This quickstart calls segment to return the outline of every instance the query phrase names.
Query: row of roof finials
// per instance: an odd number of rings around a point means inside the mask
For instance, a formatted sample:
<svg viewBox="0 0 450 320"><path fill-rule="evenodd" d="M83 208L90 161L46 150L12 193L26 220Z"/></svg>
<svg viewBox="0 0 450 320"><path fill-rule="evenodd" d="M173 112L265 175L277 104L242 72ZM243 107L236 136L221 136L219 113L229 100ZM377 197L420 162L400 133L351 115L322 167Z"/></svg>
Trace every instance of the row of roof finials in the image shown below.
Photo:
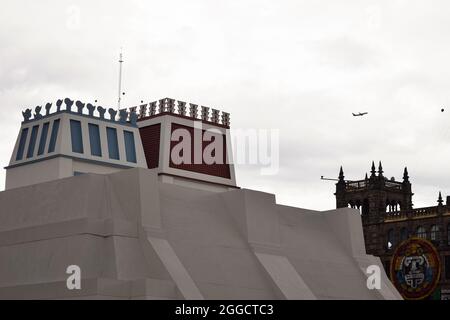
<svg viewBox="0 0 450 320"><path fill-rule="evenodd" d="M66 98L64 100L60 99L56 101L56 112L62 111L62 105L65 104L65 110L71 112L75 103L76 113L82 114L85 106L88 111L88 116L95 117L94 113L97 109L98 118L105 119L105 113L108 111L110 121L117 121L121 123L126 123L129 121L132 125L136 125L137 120L163 113L170 113L214 123L229 127L230 123L230 114L219 110L203 106L202 105L199 119L199 106L195 104L189 103L189 111L186 102L168 98L161 99L153 102L139 105L139 111L137 106L126 109L122 109L118 111L112 108L106 109L100 106L95 106L90 103L86 104L80 101L76 101ZM27 109L22 112L24 118L24 122L30 121L33 115L33 120L37 120L42 118L51 114L52 103L45 104L45 115L41 114L42 110L42 106L36 106L32 116L32 109ZM117 120L117 112L119 117ZM176 101L177 105L175 106Z"/></svg>

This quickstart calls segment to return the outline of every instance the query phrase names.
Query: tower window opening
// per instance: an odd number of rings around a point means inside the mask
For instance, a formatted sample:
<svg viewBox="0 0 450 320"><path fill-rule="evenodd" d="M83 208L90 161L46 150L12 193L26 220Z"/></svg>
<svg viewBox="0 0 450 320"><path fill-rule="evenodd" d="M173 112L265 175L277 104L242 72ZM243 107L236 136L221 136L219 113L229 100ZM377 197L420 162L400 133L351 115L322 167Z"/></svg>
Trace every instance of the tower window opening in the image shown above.
<svg viewBox="0 0 450 320"><path fill-rule="evenodd" d="M29 158L33 157L36 143L39 126L37 125L35 126L33 126L31 133L28 149L27 154L27 158Z"/></svg>
<svg viewBox="0 0 450 320"><path fill-rule="evenodd" d="M438 241L440 237L439 232L440 234L439 226L435 225L434 224L431 228L430 239L433 241Z"/></svg>
<svg viewBox="0 0 450 320"><path fill-rule="evenodd" d="M72 147L72 151L76 153L82 153L84 152L83 147L82 130L80 121L72 120L70 120L71 136Z"/></svg>
<svg viewBox="0 0 450 320"><path fill-rule="evenodd" d="M21 133L19 145L16 157L16 161L22 160L24 152L26 142L29 129L28 128L24 128Z"/></svg>
<svg viewBox="0 0 450 320"><path fill-rule="evenodd" d="M51 135L49 145L48 153L51 153L55 151L56 144L57 140L59 127L60 121L59 119L55 119L53 123Z"/></svg>
<svg viewBox="0 0 450 320"><path fill-rule="evenodd" d="M416 236L419 238L426 239L427 237L427 235L425 227L421 226L419 226L416 231Z"/></svg>
<svg viewBox="0 0 450 320"><path fill-rule="evenodd" d="M133 132L128 131L124 131L124 137L126 156L126 160L129 162L135 163L137 162L136 157L136 150L135 145L134 136Z"/></svg>
<svg viewBox="0 0 450 320"><path fill-rule="evenodd" d="M101 157L102 155L101 146L100 135L99 126L94 124L89 123L88 125L89 131L89 136L91 151L91 155Z"/></svg>
<svg viewBox="0 0 450 320"><path fill-rule="evenodd" d="M44 153L45 145L46 145L49 128L49 122L47 122L43 124L38 150L38 155L42 155Z"/></svg>
<svg viewBox="0 0 450 320"><path fill-rule="evenodd" d="M109 158L112 159L119 160L120 158L119 151L117 133L117 129L108 127L106 128L107 132L107 138L109 154Z"/></svg>

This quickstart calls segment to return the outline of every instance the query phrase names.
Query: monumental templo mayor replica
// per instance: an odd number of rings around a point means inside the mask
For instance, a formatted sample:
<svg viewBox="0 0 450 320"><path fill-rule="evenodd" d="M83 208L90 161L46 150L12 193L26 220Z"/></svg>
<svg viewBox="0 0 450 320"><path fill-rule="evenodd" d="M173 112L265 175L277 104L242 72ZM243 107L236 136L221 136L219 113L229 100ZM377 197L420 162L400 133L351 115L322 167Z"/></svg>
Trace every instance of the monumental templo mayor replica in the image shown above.
<svg viewBox="0 0 450 320"><path fill-rule="evenodd" d="M10 163L6 168L6 190L0 193L0 298L43 299L344 299L401 299L400 295L387 278L379 258L366 254L360 216L357 210L346 208L321 212L278 205L273 194L238 188L236 181L230 145L230 118L228 113L167 98L137 107L118 111L67 99L23 112L24 117ZM74 265L81 269L81 288L69 288L67 268ZM379 289L368 286L368 267L381 268ZM198 148L206 152L213 145L214 162L196 158ZM199 146L195 139L182 138L184 133L202 138ZM189 146L178 152L179 143ZM172 155L179 154L183 162Z"/></svg>

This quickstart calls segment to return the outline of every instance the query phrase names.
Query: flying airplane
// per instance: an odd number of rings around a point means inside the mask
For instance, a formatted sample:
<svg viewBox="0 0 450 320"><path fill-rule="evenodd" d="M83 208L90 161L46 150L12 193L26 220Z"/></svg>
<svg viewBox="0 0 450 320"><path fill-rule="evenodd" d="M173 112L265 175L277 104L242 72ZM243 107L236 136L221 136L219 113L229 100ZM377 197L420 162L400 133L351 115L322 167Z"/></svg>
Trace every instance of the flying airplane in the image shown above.
<svg viewBox="0 0 450 320"><path fill-rule="evenodd" d="M363 116L369 113L367 112L361 112L363 113L360 112L356 114L354 113L351 114L355 117L362 116Z"/></svg>

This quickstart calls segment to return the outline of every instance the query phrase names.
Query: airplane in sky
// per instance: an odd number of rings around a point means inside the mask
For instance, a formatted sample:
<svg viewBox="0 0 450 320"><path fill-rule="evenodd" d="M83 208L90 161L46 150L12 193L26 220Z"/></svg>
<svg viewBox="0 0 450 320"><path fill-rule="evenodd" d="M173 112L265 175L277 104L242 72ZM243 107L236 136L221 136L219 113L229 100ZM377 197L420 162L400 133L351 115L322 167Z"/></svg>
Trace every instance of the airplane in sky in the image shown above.
<svg viewBox="0 0 450 320"><path fill-rule="evenodd" d="M369 113L367 112L361 112L363 113L360 112L358 113L352 113L352 114L354 117L363 116Z"/></svg>

